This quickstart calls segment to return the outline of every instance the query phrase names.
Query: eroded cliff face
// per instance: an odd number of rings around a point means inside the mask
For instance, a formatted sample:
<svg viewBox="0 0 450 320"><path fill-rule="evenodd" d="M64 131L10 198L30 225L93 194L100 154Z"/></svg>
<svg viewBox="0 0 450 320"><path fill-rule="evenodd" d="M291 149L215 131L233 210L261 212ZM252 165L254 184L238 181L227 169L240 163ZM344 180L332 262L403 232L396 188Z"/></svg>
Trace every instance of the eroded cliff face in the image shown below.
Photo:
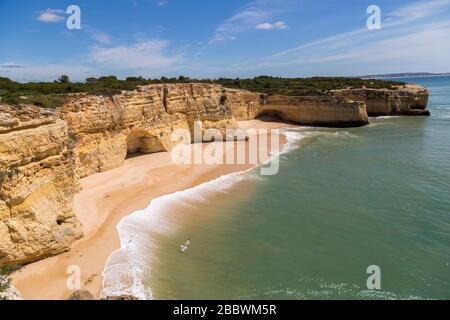
<svg viewBox="0 0 450 320"><path fill-rule="evenodd" d="M349 126L359 126L369 123L364 104L332 96L310 97L300 97L268 96L241 90L226 89L219 85L203 84L163 84L144 86L133 92L127 92L111 97L104 97L84 95L76 97L60 110L61 118L67 122L70 134L75 142L75 159L77 176L81 178L96 172L108 170L122 165L127 155L134 152L151 153L171 150L177 142L172 139L172 133L178 129L190 130L192 138L195 124L201 121L203 141L208 140L204 136L207 131L211 137L216 132L225 137L231 138L227 130L236 128L236 120L245 120L254 119L260 115L276 113L285 120L308 125Z"/></svg>
<svg viewBox="0 0 450 320"><path fill-rule="evenodd" d="M202 84L169 84L144 86L133 92L127 92L111 97L91 96L87 95L77 96L59 111L61 116L68 124L69 132L75 143L75 160L77 176L81 178L96 172L102 172L122 165L128 154L137 152L146 153L151 153L171 150L178 141L172 139L172 133L179 128L191 132L196 121L202 121L202 128L204 132L210 129L217 130L225 136L227 128L235 127L235 121L230 110L225 104L224 92L222 87Z"/></svg>
<svg viewBox="0 0 450 320"><path fill-rule="evenodd" d="M405 115L416 115L427 116L431 114L427 108L429 94L427 89L417 85L407 84L408 85L400 86L396 90L380 89L353 89L337 90L333 91L334 95L347 98L352 100L364 102L369 116Z"/></svg>
<svg viewBox="0 0 450 320"><path fill-rule="evenodd" d="M226 104L230 109L233 116L236 120L243 121L255 119L259 115L260 111L265 95L258 93L243 90L231 89L226 89Z"/></svg>
<svg viewBox="0 0 450 320"><path fill-rule="evenodd" d="M25 263L30 262L62 252L69 249L72 242L82 236L81 228L73 212L73 196L75 192L74 163L71 154L71 142L69 138L66 123L58 118L54 113L34 107L15 107L0 105L0 264L5 264L10 262Z"/></svg>
<svg viewBox="0 0 450 320"><path fill-rule="evenodd" d="M274 113L282 118L283 120L292 121L298 124L314 126L345 127L353 127L362 126L368 124L368 117L364 103L337 97L329 96L314 96L294 97L273 95L264 98L257 115Z"/></svg>
<svg viewBox="0 0 450 320"><path fill-rule="evenodd" d="M354 127L368 124L368 118L364 102L352 101L344 97L338 97L330 95L316 96L296 96L268 95L249 92L248 91L227 89L227 104L230 108L234 117L238 120L250 120L264 115L275 116L279 117L283 120L293 122L301 125L339 127Z"/></svg>
<svg viewBox="0 0 450 320"><path fill-rule="evenodd" d="M179 128L192 135L195 127L201 130L202 134L216 132L229 139L235 139L227 130L236 128L236 120L250 120L262 115L276 115L287 121L295 122L299 124L346 127L368 124L367 113L396 112L413 115L426 107L429 93L417 87L405 87L400 91L359 89L347 91L341 90L333 95L301 97L271 96L240 90L227 89L219 85L203 84L162 84L143 86L134 91L108 97L79 94L72 96L65 106L54 112L28 106L0 106L0 264L13 263L27 263L56 254L69 249L71 244L82 236L80 225L73 211L73 197L77 190L79 178L121 166L128 155L136 152L151 153L170 150L179 142L172 139L172 133Z"/></svg>

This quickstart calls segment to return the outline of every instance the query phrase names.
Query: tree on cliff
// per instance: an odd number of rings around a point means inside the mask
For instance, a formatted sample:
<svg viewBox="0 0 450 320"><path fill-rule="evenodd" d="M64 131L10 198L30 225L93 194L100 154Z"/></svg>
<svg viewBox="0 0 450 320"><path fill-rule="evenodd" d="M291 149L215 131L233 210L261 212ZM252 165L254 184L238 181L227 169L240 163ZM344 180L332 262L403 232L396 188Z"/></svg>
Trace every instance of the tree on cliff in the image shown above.
<svg viewBox="0 0 450 320"><path fill-rule="evenodd" d="M86 79L86 83L89 84L95 84L98 80L98 79L94 77L90 77Z"/></svg>
<svg viewBox="0 0 450 320"><path fill-rule="evenodd" d="M141 76L137 77L128 77L127 76L126 81L140 84L143 84L147 81Z"/></svg>
<svg viewBox="0 0 450 320"><path fill-rule="evenodd" d="M58 82L61 83L65 84L70 83L70 79L69 76L65 75L62 75L58 78Z"/></svg>
<svg viewBox="0 0 450 320"><path fill-rule="evenodd" d="M180 77L179 75L178 81L181 82L189 82L191 79L188 77L181 75Z"/></svg>

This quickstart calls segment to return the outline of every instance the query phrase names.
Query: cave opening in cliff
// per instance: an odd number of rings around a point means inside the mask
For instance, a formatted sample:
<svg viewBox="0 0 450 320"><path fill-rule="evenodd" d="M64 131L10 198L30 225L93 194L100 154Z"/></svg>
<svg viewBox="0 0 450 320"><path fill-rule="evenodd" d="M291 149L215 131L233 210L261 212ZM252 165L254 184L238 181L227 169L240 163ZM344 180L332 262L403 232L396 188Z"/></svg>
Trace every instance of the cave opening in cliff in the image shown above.
<svg viewBox="0 0 450 320"><path fill-rule="evenodd" d="M285 121L286 117L285 117L282 112L274 110L266 110L262 112L255 118L261 121L268 122L273 122L290 124L294 124L294 122L286 120Z"/></svg>
<svg viewBox="0 0 450 320"><path fill-rule="evenodd" d="M136 131L128 135L126 142L127 153L126 154L126 159L132 158L143 155L148 154L164 151L164 149L159 136L152 135L144 131Z"/></svg>

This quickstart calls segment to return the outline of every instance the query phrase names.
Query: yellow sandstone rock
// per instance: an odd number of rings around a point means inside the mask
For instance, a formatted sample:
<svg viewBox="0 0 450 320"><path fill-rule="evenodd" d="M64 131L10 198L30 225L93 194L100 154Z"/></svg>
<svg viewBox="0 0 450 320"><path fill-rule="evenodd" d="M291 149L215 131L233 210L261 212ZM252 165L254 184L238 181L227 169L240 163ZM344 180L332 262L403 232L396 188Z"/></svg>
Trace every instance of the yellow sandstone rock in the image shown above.
<svg viewBox="0 0 450 320"><path fill-rule="evenodd" d="M35 107L20 107L0 106L1 119L0 124L0 258L0 264L12 262L25 263L34 261L69 249L72 242L82 236L81 227L74 215L73 208L73 197L75 190L74 165L71 153L71 142L69 138L66 123L58 118L55 114Z"/></svg>
<svg viewBox="0 0 450 320"><path fill-rule="evenodd" d="M427 116L431 114L427 108L429 94L427 89L417 85L409 84L398 86L395 90L381 89L353 89L337 90L333 91L334 95L339 96L358 101L363 101L366 105L368 116L408 115L422 115Z"/></svg>

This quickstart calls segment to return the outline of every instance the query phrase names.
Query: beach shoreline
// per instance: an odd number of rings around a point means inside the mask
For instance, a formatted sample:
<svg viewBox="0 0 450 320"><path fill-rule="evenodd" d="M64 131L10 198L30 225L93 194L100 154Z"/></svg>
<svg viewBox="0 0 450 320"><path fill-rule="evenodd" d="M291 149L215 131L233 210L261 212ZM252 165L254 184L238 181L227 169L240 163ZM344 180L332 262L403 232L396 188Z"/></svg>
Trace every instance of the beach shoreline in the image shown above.
<svg viewBox="0 0 450 320"><path fill-rule="evenodd" d="M68 288L67 283L71 276L74 269L80 271L81 283L81 290L88 290L98 299L103 288L103 280L102 273L111 254L121 246L117 227L121 220L134 212L146 208L152 200L162 196L185 190L233 173L246 171L254 167L254 164L216 164L212 165L202 164L179 165L171 163L170 152L164 152L136 157L126 160L125 165L115 169L90 176L81 180L82 191L75 196L74 203L75 213L83 225L84 238L74 244L71 251L33 263L24 267L13 276L13 284L20 292L24 299L37 300L45 299L56 300L66 299L76 290ZM292 126L283 123L267 122L253 120L239 123L243 129L280 129ZM268 155L272 153L267 150Z"/></svg>

